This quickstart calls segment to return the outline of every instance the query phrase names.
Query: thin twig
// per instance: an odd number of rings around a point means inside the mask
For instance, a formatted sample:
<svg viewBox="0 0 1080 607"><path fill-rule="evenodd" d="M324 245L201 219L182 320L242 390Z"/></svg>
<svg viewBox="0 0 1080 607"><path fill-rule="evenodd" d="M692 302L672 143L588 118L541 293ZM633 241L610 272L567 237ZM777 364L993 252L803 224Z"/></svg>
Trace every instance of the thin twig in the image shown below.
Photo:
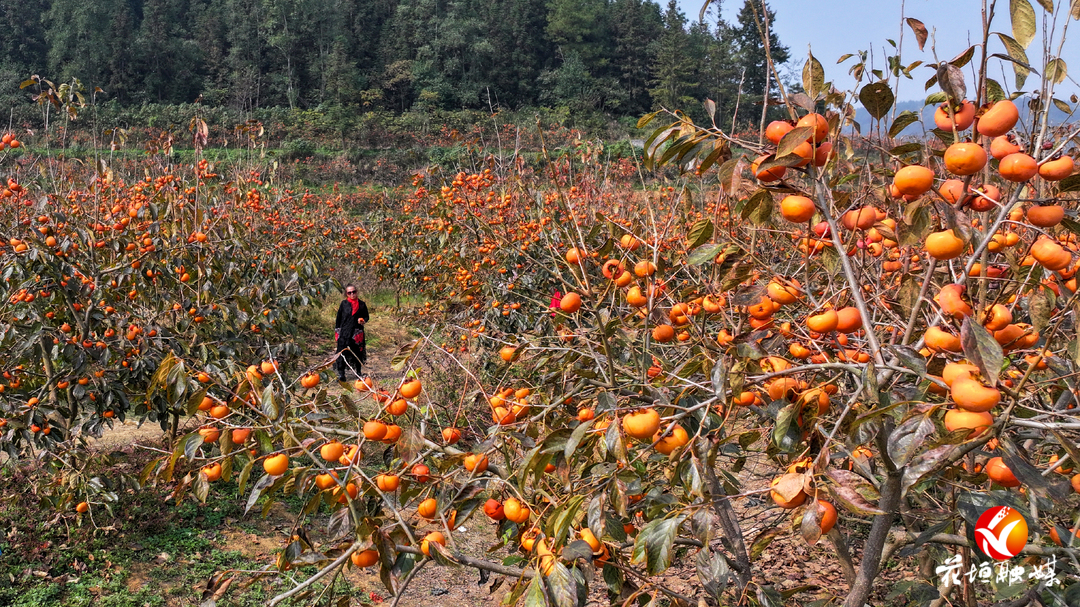
<svg viewBox="0 0 1080 607"><path fill-rule="evenodd" d="M268 607L274 607L283 601L301 592L332 571L344 565L353 553L359 550L361 546L361 542L354 542L344 553L328 565L287 592L278 595L272 598Z"/></svg>

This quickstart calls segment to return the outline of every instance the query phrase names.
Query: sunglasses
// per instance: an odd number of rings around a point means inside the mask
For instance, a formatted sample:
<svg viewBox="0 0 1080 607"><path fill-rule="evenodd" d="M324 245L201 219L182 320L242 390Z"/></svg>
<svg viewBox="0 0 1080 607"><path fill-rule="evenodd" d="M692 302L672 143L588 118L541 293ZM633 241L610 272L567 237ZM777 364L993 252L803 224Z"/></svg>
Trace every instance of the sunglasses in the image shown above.
<svg viewBox="0 0 1080 607"><path fill-rule="evenodd" d="M346 291L346 294L354 294L357 292L355 291L349 290L351 291Z"/></svg>

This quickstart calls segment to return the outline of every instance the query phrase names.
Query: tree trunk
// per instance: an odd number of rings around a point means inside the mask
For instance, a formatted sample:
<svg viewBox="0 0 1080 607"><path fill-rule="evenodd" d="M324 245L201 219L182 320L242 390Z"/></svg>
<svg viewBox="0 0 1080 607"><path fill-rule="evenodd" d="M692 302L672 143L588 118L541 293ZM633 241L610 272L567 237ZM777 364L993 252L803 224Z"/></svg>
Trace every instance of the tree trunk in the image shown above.
<svg viewBox="0 0 1080 607"><path fill-rule="evenodd" d="M902 469L890 472L882 486L881 497L878 506L885 514L876 516L872 524L871 530L863 551L861 562L855 581L844 602L842 607L862 607L866 604L876 578L880 572L880 561L883 548L894 520L900 500Z"/></svg>
<svg viewBox="0 0 1080 607"><path fill-rule="evenodd" d="M736 581L741 593L752 580L750 561L745 542L737 517L712 465L707 458L702 460L706 463L706 473L709 484L710 500L714 511L720 520L721 527L725 536L729 540L730 546L735 558L734 568L736 572Z"/></svg>

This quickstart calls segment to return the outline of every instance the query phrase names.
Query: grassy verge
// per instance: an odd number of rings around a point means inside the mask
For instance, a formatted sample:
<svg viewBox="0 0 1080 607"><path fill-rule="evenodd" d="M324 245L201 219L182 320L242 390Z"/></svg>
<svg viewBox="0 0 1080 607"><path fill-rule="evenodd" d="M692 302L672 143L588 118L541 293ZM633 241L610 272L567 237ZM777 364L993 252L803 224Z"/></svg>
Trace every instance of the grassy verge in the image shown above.
<svg viewBox="0 0 1080 607"><path fill-rule="evenodd" d="M245 518L236 482L215 483L210 501L203 505L189 498L179 505L165 499L169 492L149 487L121 492L110 513L103 505L82 516L42 508L34 489L40 473L8 465L0 473L0 520L6 521L0 543L0 605L16 607L150 606L200 605L231 577L231 581L215 602L218 607L260 607L289 586L277 576L256 577L257 572L274 569L279 551L293 532L291 521L303 506L299 499L287 499L274 506L266 520L258 516L258 506ZM143 466L153 453L136 449L132 454L113 453L114 461L100 475L116 477ZM352 597L352 604L369 602L365 592L345 578L338 578L334 591L336 597ZM313 573L316 568L300 568L302 578ZM300 598L283 605L309 604Z"/></svg>

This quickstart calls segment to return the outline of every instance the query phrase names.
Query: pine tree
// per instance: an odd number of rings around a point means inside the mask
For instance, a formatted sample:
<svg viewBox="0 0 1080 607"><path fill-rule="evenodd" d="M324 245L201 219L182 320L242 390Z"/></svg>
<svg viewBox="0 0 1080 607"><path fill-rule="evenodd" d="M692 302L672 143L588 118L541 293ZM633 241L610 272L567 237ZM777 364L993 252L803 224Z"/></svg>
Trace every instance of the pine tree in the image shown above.
<svg viewBox="0 0 1080 607"><path fill-rule="evenodd" d="M651 100L648 89L652 79L651 70L652 45L660 38L664 27L660 6L654 2L639 0L615 0L612 4L612 29L614 37L616 64L620 86L626 92L627 100L624 110L631 114L641 114L649 111Z"/></svg>
<svg viewBox="0 0 1080 607"><path fill-rule="evenodd" d="M546 37L544 32L547 22L547 0L504 0L503 6L489 12L487 31L494 52L489 78L492 84L492 95L499 104L511 107L535 105L539 97L538 79L543 69L555 63L555 50Z"/></svg>
<svg viewBox="0 0 1080 607"><path fill-rule="evenodd" d="M189 0L146 0L143 7L141 24L134 41L133 61L136 80L131 96L144 101L167 103L193 102L203 88L201 68L205 65L199 47L192 38L193 32L188 29L190 21L188 17L193 9Z"/></svg>
<svg viewBox="0 0 1080 607"><path fill-rule="evenodd" d="M730 127L738 98L740 83L743 72L737 61L738 54L732 25L722 18L720 7L716 6L715 30L709 33L699 65L700 97L704 99L712 99L716 104L717 110L715 118L718 124Z"/></svg>
<svg viewBox="0 0 1080 607"><path fill-rule="evenodd" d="M785 63L789 58L788 48L781 44L772 25L775 21L776 15L763 0L745 0L738 14L737 23L732 32L737 52L737 63L740 69L745 71L745 79L742 89L744 98L754 99L759 105L765 91L766 75L768 71L768 62L762 35L766 13L769 26L769 49L774 65ZM778 90L775 79L770 73L770 94Z"/></svg>
<svg viewBox="0 0 1080 607"><path fill-rule="evenodd" d="M663 32L656 44L652 71L654 76L650 93L655 105L670 109L684 108L696 102L689 94L698 85L694 78L696 61L689 53L690 41L686 26L686 16L679 10L676 0L670 0L663 17Z"/></svg>
<svg viewBox="0 0 1080 607"><path fill-rule="evenodd" d="M89 90L99 86L108 91L109 81L110 51L116 42L110 40L116 20L128 8L126 3L115 0L106 0L99 2L86 2L82 0L54 0L44 18L48 25L44 36L48 45L48 64L50 80L58 84L77 77Z"/></svg>
<svg viewBox="0 0 1080 607"><path fill-rule="evenodd" d="M603 70L607 68L613 51L607 0L552 0L546 30L547 35L556 46L563 57L575 54L595 78L604 75Z"/></svg>

